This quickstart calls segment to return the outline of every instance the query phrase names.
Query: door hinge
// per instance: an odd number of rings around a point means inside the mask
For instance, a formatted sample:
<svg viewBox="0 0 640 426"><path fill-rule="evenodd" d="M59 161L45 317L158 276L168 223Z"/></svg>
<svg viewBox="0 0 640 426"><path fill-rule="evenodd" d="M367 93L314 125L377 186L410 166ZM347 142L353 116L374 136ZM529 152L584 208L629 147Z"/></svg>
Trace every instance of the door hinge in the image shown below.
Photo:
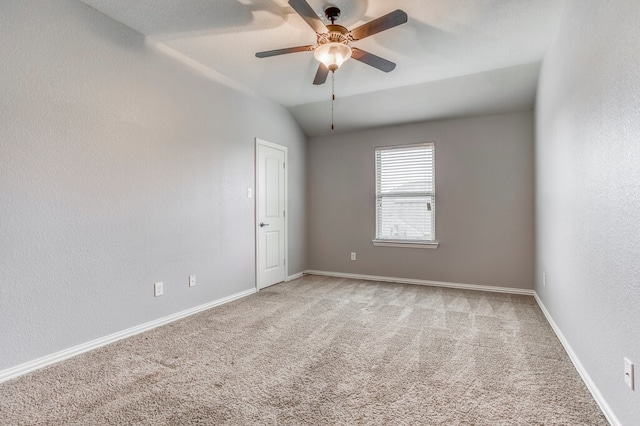
<svg viewBox="0 0 640 426"><path fill-rule="evenodd" d="M287 258L283 259L283 263L286 267L286 259Z"/></svg>
<svg viewBox="0 0 640 426"><path fill-rule="evenodd" d="M283 164L283 169L287 168L286 167L284 161Z"/></svg>
<svg viewBox="0 0 640 426"><path fill-rule="evenodd" d="M283 217L286 217L286 211L283 211Z"/></svg>

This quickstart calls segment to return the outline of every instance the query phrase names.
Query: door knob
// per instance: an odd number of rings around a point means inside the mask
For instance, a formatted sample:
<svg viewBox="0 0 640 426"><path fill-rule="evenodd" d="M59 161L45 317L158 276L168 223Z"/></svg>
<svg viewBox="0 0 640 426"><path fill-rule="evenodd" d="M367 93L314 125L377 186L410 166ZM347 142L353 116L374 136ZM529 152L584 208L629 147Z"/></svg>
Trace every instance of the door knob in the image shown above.
<svg viewBox="0 0 640 426"><path fill-rule="evenodd" d="M261 227L269 226L270 225L262 222L258 225Z"/></svg>

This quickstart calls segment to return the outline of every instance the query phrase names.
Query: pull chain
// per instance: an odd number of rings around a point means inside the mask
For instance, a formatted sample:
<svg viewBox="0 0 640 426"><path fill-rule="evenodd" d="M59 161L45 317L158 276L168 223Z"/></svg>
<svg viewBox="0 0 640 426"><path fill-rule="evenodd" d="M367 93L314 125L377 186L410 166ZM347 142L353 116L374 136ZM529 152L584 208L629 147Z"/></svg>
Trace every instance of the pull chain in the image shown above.
<svg viewBox="0 0 640 426"><path fill-rule="evenodd" d="M332 94L331 113L331 129L334 130L334 109L335 93L334 74L334 72L331 73L332 77Z"/></svg>

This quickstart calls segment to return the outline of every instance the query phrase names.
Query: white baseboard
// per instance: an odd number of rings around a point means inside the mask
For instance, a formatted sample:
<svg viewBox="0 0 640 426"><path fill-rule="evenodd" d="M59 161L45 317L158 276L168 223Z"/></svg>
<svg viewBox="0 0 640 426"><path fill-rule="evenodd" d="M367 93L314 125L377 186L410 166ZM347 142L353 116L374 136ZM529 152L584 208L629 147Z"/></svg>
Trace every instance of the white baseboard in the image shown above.
<svg viewBox="0 0 640 426"><path fill-rule="evenodd" d="M536 292L534 292L534 296L540 308L557 336L582 379L592 395L594 399L607 419L612 426L620 426L621 424L600 392L598 388L592 380L576 354L558 326L553 319L540 298Z"/></svg>
<svg viewBox="0 0 640 426"><path fill-rule="evenodd" d="M372 281L379 281L396 283L421 285L469 290L483 291L534 296L534 291L530 289L524 289L505 287L479 285L460 283L456 283L416 279L381 276L332 272L328 271L308 270L303 273L305 274L357 279Z"/></svg>
<svg viewBox="0 0 640 426"><path fill-rule="evenodd" d="M152 321L81 344L19 365L11 368L0 371L0 383L16 378L20 376L72 357L117 341L155 328L211 308L217 306L242 298L255 293L257 289L251 289L201 305Z"/></svg>
<svg viewBox="0 0 640 426"><path fill-rule="evenodd" d="M287 276L286 282L300 278L303 276L304 276L305 272L300 272L295 274Z"/></svg>

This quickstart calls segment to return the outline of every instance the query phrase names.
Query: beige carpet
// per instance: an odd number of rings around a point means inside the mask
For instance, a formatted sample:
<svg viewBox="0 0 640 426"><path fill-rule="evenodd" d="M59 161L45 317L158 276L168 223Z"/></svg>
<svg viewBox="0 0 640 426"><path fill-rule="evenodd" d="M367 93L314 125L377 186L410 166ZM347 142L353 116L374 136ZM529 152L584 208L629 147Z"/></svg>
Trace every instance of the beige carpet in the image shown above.
<svg viewBox="0 0 640 426"><path fill-rule="evenodd" d="M312 424L343 425L363 424L432 425L606 425L607 423L532 297L311 276L268 288L255 295L224 305L102 348L0 385L0 424L101 425L189 425L244 424L289 425Z"/></svg>

